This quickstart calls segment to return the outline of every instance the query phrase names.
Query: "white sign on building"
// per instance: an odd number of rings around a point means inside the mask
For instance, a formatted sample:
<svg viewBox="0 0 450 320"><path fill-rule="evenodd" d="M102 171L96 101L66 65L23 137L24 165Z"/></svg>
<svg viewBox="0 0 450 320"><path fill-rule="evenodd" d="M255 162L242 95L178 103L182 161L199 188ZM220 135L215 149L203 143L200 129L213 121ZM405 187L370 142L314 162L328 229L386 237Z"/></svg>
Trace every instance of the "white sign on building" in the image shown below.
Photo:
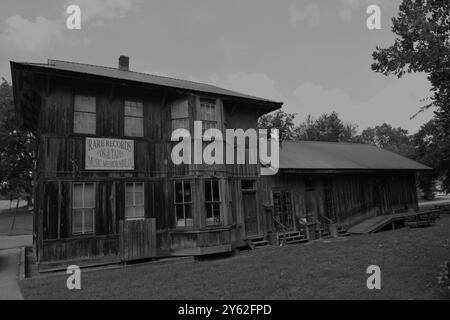
<svg viewBox="0 0 450 320"><path fill-rule="evenodd" d="M88 170L134 170L134 141L132 140L113 139L105 138L86 138L85 169Z"/></svg>

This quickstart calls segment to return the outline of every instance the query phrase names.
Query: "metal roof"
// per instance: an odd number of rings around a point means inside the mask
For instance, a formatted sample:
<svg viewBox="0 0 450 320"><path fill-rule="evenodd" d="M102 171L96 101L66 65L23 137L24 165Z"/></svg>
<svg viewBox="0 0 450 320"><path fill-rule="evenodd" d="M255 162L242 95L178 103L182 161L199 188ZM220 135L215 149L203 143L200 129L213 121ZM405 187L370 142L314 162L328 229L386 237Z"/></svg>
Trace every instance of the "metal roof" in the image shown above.
<svg viewBox="0 0 450 320"><path fill-rule="evenodd" d="M43 68L49 70L71 72L123 80L166 87L175 88L208 93L251 100L268 104L274 104L274 110L281 107L282 103L233 91L212 85L162 76L143 73L132 71L127 71L116 68L92 65L58 60L48 60L48 64L42 63L18 62L13 62L13 63L24 66Z"/></svg>
<svg viewBox="0 0 450 320"><path fill-rule="evenodd" d="M432 170L430 168L410 159L389 151L381 149L372 145L348 143L318 142L300 141L298 142L283 142L280 148L280 169L309 170L411 170L415 171Z"/></svg>

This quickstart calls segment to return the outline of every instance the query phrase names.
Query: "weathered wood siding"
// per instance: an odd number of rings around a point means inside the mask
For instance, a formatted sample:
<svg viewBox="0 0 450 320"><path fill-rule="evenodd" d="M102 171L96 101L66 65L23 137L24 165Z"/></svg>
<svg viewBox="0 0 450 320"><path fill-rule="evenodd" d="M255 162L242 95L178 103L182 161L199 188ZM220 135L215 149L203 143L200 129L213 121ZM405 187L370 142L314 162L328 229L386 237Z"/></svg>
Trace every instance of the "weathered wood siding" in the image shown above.
<svg viewBox="0 0 450 320"><path fill-rule="evenodd" d="M121 259L125 261L135 260L156 257L157 256L156 239L156 227L155 218L139 220L124 220L120 221L120 245Z"/></svg>
<svg viewBox="0 0 450 320"><path fill-rule="evenodd" d="M345 226L356 222L368 216L393 213L397 211L414 210L418 205L415 185L415 173L394 172L366 173L328 173L324 174L316 173L280 173L276 175L263 177L263 184L262 193L264 199L261 203L260 213L264 210L263 204L273 208L273 191L286 190L291 192L294 215L298 218L307 218L306 199L306 191L311 191L316 213L325 217L336 220L339 224ZM264 225L266 232L273 230L274 226L271 220L272 211L265 215L267 223ZM311 185L306 188L306 180L311 180Z"/></svg>
<svg viewBox="0 0 450 320"><path fill-rule="evenodd" d="M102 258L106 256L117 257L121 251L120 238L132 234L123 230L125 198L125 183L130 182L145 182L145 218L155 220L156 255L172 254L178 250L195 250L199 248L209 248L207 252L214 251L212 247L217 246L221 250L231 250L233 243L241 241L243 233L243 222L239 195L240 177L258 178L259 172L258 165L174 165L171 160L171 149L174 144L171 140L172 127L171 116L171 104L181 99L187 101L190 119L190 128L194 128L194 120L200 120L200 95L164 90L159 88L147 89L104 82L86 81L53 77L48 88L38 88L42 93L37 136L36 204L35 227L35 240L38 259L42 263L55 261ZM135 169L130 171L105 171L85 170L85 142L87 136L121 139L131 139L135 141ZM94 235L72 236L72 198L74 182L94 182L96 203L95 216L95 231ZM192 234L180 232L175 227L174 182L181 179L192 183L192 209L195 229L202 230L191 243ZM224 132L226 128L256 128L257 118L256 112L247 105L243 108L238 105L225 105L221 98L211 96L202 97L216 100L218 128ZM96 96L96 135L73 134L74 97L77 93ZM220 184L222 220L225 230L219 231L206 228L204 184L205 179L218 179ZM124 99L138 99L143 101L144 119L144 137L132 138L124 136ZM133 257L134 253L126 253L125 259Z"/></svg>

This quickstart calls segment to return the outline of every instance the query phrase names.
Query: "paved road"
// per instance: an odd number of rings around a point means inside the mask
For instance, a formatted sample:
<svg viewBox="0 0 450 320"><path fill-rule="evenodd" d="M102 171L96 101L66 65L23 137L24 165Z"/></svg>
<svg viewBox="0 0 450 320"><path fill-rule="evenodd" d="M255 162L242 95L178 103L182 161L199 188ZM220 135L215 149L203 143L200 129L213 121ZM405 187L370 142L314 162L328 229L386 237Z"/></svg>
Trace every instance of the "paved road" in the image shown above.
<svg viewBox="0 0 450 320"><path fill-rule="evenodd" d="M33 216L32 211L27 210L25 201L21 201L19 205L19 209L16 213L15 207L16 203L14 200L11 210L9 210L9 201L0 201L0 236L7 235L27 235L32 234L32 226ZM11 228L13 224L14 220L14 227L12 231Z"/></svg>
<svg viewBox="0 0 450 320"><path fill-rule="evenodd" d="M419 202L419 206L422 207L438 205L450 204L450 199L440 199L442 200L438 200L423 202Z"/></svg>
<svg viewBox="0 0 450 320"><path fill-rule="evenodd" d="M18 282L18 277L20 253L20 247L27 246L32 244L32 235L26 235L24 236L0 236L0 300L18 300L23 299Z"/></svg>
<svg viewBox="0 0 450 320"><path fill-rule="evenodd" d="M0 250L0 300L22 300L23 298L18 284L19 256L20 249L9 249L5 250Z"/></svg>
<svg viewBox="0 0 450 320"><path fill-rule="evenodd" d="M10 207L10 201L8 200L0 200L0 213L4 210L8 210ZM13 200L11 205L11 209L15 209L17 204L17 200ZM20 200L19 207L22 207L26 205L26 201L22 200Z"/></svg>

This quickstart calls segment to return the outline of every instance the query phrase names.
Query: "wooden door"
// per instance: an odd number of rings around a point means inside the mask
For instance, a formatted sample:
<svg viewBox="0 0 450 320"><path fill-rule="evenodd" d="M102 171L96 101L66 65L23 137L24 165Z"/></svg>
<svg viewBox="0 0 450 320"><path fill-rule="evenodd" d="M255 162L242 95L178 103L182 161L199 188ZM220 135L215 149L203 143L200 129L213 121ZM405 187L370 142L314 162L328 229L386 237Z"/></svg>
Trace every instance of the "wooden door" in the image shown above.
<svg viewBox="0 0 450 320"><path fill-rule="evenodd" d="M258 235L259 231L258 224L258 219L256 199L256 191L243 191L242 196L244 216L245 230L246 236Z"/></svg>
<svg viewBox="0 0 450 320"><path fill-rule="evenodd" d="M156 222L154 218L150 219L124 220L120 220L120 240L121 260L126 261L156 257Z"/></svg>

